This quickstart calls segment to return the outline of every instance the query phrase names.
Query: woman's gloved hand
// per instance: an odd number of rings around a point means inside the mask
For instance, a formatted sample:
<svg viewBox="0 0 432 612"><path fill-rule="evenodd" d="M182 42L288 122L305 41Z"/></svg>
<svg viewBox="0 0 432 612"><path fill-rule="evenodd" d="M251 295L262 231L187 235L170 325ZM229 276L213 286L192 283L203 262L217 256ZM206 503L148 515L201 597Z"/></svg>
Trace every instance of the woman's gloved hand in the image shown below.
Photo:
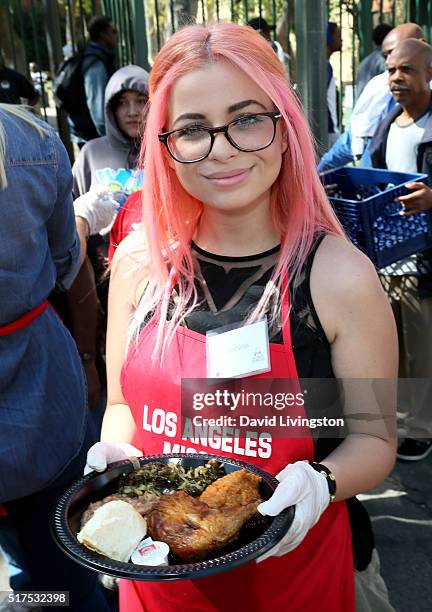
<svg viewBox="0 0 432 612"><path fill-rule="evenodd" d="M326 477L316 471L307 463L302 460L286 466L276 477L280 482L271 498L258 506L258 510L262 515L276 516L287 507L295 505L295 516L292 524L287 533L275 547L257 559L258 563L272 556L281 556L296 548L302 542L310 528L316 524L322 514L329 504L330 498Z"/></svg>
<svg viewBox="0 0 432 612"><path fill-rule="evenodd" d="M119 206L118 198L118 193L111 192L103 188L98 187L77 198L74 202L74 206L75 216L83 218L87 222L90 236L98 233L112 224Z"/></svg>
<svg viewBox="0 0 432 612"><path fill-rule="evenodd" d="M144 455L142 451L127 443L107 442L98 442L88 449L86 464L84 471L85 475L92 471L102 472L106 469L108 464L118 461L122 461L131 457L140 457Z"/></svg>

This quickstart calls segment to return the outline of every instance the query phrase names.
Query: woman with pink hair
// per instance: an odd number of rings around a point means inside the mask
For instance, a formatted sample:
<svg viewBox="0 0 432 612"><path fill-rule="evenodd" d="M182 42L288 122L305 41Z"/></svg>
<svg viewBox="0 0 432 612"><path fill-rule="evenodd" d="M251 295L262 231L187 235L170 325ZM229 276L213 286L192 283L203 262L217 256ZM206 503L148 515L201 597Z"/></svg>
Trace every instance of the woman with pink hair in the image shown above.
<svg viewBox="0 0 432 612"><path fill-rule="evenodd" d="M132 232L120 245L114 257L110 286L107 352L108 402L100 442L88 452L89 469L104 470L108 463L139 452L128 444L133 440L146 455L175 452L207 452L244 459L277 476L280 482L273 496L257 508L263 514L274 516L290 505L296 506L294 522L282 540L258 560L214 577L175 582L120 582L121 609L129 612L152 611L279 610L302 612L349 612L354 610L354 565L350 516L357 512L354 496L381 483L391 470L395 456L395 438L385 427L361 431L356 419L343 439L313 438L308 431L289 438L254 432L238 439L230 427L206 436L188 436L181 428L181 380L187 378L241 377L284 379L298 387L298 378L389 379L396 377L397 357L395 329L389 307L371 262L347 241L317 176L311 136L299 104L270 45L251 28L223 23L186 27L175 34L160 51L149 77L150 104L141 158L145 168L142 228ZM340 415L367 413L371 408L371 396L348 384ZM226 327L247 340L241 359L233 359L229 340L216 344L208 331ZM372 557L373 544L356 553L356 569L365 569ZM394 401L390 399L389 423L394 425ZM258 342L258 350L247 353L252 338ZM367 533L356 539L367 543ZM248 363L269 362L268 367Z"/></svg>

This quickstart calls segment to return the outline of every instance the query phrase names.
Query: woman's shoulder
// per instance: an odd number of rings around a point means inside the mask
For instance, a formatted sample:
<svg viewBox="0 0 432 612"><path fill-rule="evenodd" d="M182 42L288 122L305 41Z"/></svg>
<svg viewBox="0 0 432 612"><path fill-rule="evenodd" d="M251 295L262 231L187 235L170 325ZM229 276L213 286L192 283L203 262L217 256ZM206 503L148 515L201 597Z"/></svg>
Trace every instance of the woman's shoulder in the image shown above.
<svg viewBox="0 0 432 612"><path fill-rule="evenodd" d="M312 266L310 280L310 289L315 308L323 328L330 343L334 340L342 324L346 322L368 318L372 313L385 308L386 299L376 271L368 257L347 240L336 236L328 235L322 241L317 250Z"/></svg>
<svg viewBox="0 0 432 612"><path fill-rule="evenodd" d="M144 287L147 283L148 275L149 253L147 240L144 231L140 230L134 230L120 243L115 252L112 260L111 269L111 284L116 286L116 291L124 292L131 303L135 308L138 303Z"/></svg>
<svg viewBox="0 0 432 612"><path fill-rule="evenodd" d="M343 291L360 289L364 288L364 283L373 282L374 285L378 280L376 269L369 258L349 241L345 238L333 235L326 235L321 241L315 255L313 264L314 274L324 280L330 291Z"/></svg>
<svg viewBox="0 0 432 612"><path fill-rule="evenodd" d="M112 267L113 271L118 269L126 271L133 270L137 265L141 267L146 265L148 261L149 252L147 239L145 233L141 228L130 232L120 243L116 249L112 262Z"/></svg>

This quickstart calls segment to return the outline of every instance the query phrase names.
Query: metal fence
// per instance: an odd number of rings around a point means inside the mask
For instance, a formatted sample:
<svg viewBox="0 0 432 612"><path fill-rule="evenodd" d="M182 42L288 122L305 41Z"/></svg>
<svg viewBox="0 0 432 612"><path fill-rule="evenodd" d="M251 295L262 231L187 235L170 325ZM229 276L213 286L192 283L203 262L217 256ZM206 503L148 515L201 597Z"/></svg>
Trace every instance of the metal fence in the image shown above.
<svg viewBox="0 0 432 612"><path fill-rule="evenodd" d="M140 0L136 1L124 0L106 0L102 2L103 13L110 15L118 27L120 36L120 52L130 51L129 57L133 58L145 67L150 67L158 51L170 36L182 26L189 23L206 23L212 21L231 21L239 23L246 23L254 17L264 17L271 26L276 25L290 5L295 3L288 0L175 0ZM287 38L289 25L287 19ZM130 22L133 16L134 23Z"/></svg>
<svg viewBox="0 0 432 612"><path fill-rule="evenodd" d="M290 71L292 79L296 79L296 50L302 48L296 36L295 7L306 0L0 0L0 42L6 63L29 77L29 62L36 62L40 72L41 109L46 118L55 117L49 82L43 79L43 74L55 71L64 53L72 54L86 42L86 23L91 16L98 14L110 15L118 30L117 66L135 63L149 69L160 47L181 25L194 22L203 23L218 20L246 23L254 17L263 17L272 28L271 37L276 38L290 57ZM343 107L351 103L344 94L349 90L353 99L357 67L360 60L372 50L371 31L381 21L394 25L413 20L423 27L426 37L430 42L432 34L432 0L326 0L327 19L337 22L342 32L343 48L337 59L331 58L338 82L340 101L340 124L343 120ZM59 35L53 38L53 28Z"/></svg>

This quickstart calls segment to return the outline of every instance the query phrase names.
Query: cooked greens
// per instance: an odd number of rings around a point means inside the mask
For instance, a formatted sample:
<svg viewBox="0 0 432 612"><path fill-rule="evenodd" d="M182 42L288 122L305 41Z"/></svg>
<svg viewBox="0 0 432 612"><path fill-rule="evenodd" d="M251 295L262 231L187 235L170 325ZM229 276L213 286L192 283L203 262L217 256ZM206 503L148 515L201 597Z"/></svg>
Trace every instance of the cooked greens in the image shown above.
<svg viewBox="0 0 432 612"><path fill-rule="evenodd" d="M149 492L159 496L174 491L183 491L192 496L199 496L212 482L225 475L224 464L211 460L206 465L186 469L179 464L157 462L148 464L137 470L132 471L122 476L119 483L119 493L127 495L131 497L137 497L141 495L145 492Z"/></svg>

